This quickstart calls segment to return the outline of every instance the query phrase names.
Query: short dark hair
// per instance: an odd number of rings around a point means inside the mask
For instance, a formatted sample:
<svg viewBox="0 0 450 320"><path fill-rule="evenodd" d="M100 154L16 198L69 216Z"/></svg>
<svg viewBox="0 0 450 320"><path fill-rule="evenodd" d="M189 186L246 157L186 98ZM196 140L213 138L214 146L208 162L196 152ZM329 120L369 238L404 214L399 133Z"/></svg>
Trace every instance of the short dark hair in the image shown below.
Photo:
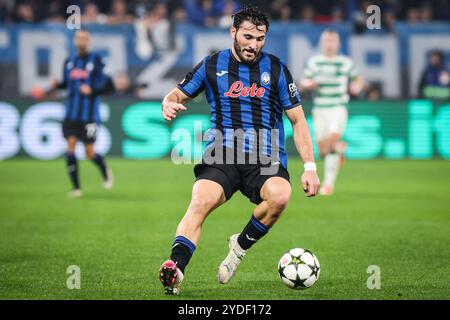
<svg viewBox="0 0 450 320"><path fill-rule="evenodd" d="M326 33L339 34L337 30L333 28L329 27L325 28L322 32L322 33Z"/></svg>
<svg viewBox="0 0 450 320"><path fill-rule="evenodd" d="M80 32L84 32L90 34L92 33L87 29L85 27L81 27L80 29L75 30L75 33Z"/></svg>
<svg viewBox="0 0 450 320"><path fill-rule="evenodd" d="M269 23L268 16L264 13L256 6L244 6L232 16L233 22L233 26L238 30L242 22L248 21L256 26L266 25L266 31L270 30L269 29Z"/></svg>

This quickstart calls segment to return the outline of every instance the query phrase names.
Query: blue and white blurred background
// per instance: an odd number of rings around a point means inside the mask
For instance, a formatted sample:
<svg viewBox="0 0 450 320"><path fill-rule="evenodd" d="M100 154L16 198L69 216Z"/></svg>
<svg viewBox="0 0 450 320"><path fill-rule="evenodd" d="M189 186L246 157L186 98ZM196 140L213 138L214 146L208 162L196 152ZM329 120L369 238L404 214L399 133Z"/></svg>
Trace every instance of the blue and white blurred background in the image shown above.
<svg viewBox="0 0 450 320"><path fill-rule="evenodd" d="M63 155L65 147L59 124L63 116L63 93L54 101L35 101L28 96L34 86L48 87L52 78L61 79L64 58L73 50L72 39L75 30L68 29L69 24L78 21L93 34L93 49L103 54L109 73L114 77L122 77L132 85L127 94L104 96L102 110L103 124L96 148L102 153L133 159L153 159L167 156L175 143L171 137L173 129L181 127L194 131L194 121L202 121L207 129L209 108L203 98L197 98L190 106L190 110L168 126L160 115L160 99L199 61L207 54L231 46L231 40L228 31L233 13L243 4L256 4L270 15L271 23L265 50L278 56L286 62L295 78L300 80L306 60L317 51L318 38L323 28L334 27L341 36L343 53L353 58L367 84L363 94L352 98L349 122L345 138L348 143L348 159L367 159L376 158L405 159L450 158L450 97L449 76L450 46L450 6L448 1L435 0L423 1L396 1L316 0L312 1L274 0L247 1L227 0L111 1L106 0L84 1L0 0L0 159L27 157L53 159ZM432 80L436 67L429 65L429 55L436 50L442 55L442 65L438 67L439 81ZM309 120L311 106L310 97L304 95L304 107ZM373 4L379 8L380 17L372 16ZM288 151L294 152L293 143L288 141Z"/></svg>

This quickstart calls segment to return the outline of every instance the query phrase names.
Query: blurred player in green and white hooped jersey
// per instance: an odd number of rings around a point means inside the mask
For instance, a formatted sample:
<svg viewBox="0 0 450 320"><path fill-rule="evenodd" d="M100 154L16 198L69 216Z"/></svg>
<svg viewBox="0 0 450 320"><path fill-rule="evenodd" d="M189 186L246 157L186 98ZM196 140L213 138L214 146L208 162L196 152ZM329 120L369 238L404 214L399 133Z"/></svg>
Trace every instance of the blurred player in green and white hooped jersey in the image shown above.
<svg viewBox="0 0 450 320"><path fill-rule="evenodd" d="M308 61L300 85L303 90L313 91L313 107L312 112L314 129L321 157L325 159L325 170L323 187L319 190L321 195L332 195L336 178L340 167L343 162L346 145L341 139L345 129L348 116L347 106L349 101L349 94L358 95L363 88L364 82L352 60L346 56L339 54L340 42L338 33L330 28L321 33L320 44L322 53L311 57Z"/></svg>

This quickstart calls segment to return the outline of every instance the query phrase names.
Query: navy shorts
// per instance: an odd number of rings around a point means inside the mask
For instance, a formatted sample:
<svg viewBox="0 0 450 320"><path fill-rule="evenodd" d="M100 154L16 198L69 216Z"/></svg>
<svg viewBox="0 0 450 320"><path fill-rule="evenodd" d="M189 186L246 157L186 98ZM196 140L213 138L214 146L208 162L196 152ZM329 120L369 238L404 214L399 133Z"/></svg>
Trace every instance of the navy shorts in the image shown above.
<svg viewBox="0 0 450 320"><path fill-rule="evenodd" d="M98 124L94 122L86 123L85 122L68 120L64 120L62 125L63 135L66 139L69 137L74 136L79 140L86 144L92 144L96 141L98 126Z"/></svg>
<svg viewBox="0 0 450 320"><path fill-rule="evenodd" d="M281 164L277 164L274 170L268 174L262 174L261 169L271 166L273 164L205 164L204 162L201 164L197 164L194 168L194 172L197 180L205 179L213 181L221 185L224 189L226 200L230 199L235 192L239 190L253 203L258 204L263 201L261 200L260 191L265 181L274 176L281 177L290 182L289 173Z"/></svg>

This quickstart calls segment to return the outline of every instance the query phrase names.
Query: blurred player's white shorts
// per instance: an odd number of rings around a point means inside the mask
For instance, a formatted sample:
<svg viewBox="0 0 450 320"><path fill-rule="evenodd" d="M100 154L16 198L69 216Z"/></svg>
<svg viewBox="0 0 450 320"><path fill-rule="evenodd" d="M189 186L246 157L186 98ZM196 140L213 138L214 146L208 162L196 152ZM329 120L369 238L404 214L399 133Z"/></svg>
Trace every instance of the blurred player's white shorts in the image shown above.
<svg viewBox="0 0 450 320"><path fill-rule="evenodd" d="M324 107L320 108L316 107L312 109L313 122L315 135L317 141L322 141L328 138L331 134L335 133L343 135L346 127L348 116L348 112L346 107L342 106L337 106L335 107Z"/></svg>

